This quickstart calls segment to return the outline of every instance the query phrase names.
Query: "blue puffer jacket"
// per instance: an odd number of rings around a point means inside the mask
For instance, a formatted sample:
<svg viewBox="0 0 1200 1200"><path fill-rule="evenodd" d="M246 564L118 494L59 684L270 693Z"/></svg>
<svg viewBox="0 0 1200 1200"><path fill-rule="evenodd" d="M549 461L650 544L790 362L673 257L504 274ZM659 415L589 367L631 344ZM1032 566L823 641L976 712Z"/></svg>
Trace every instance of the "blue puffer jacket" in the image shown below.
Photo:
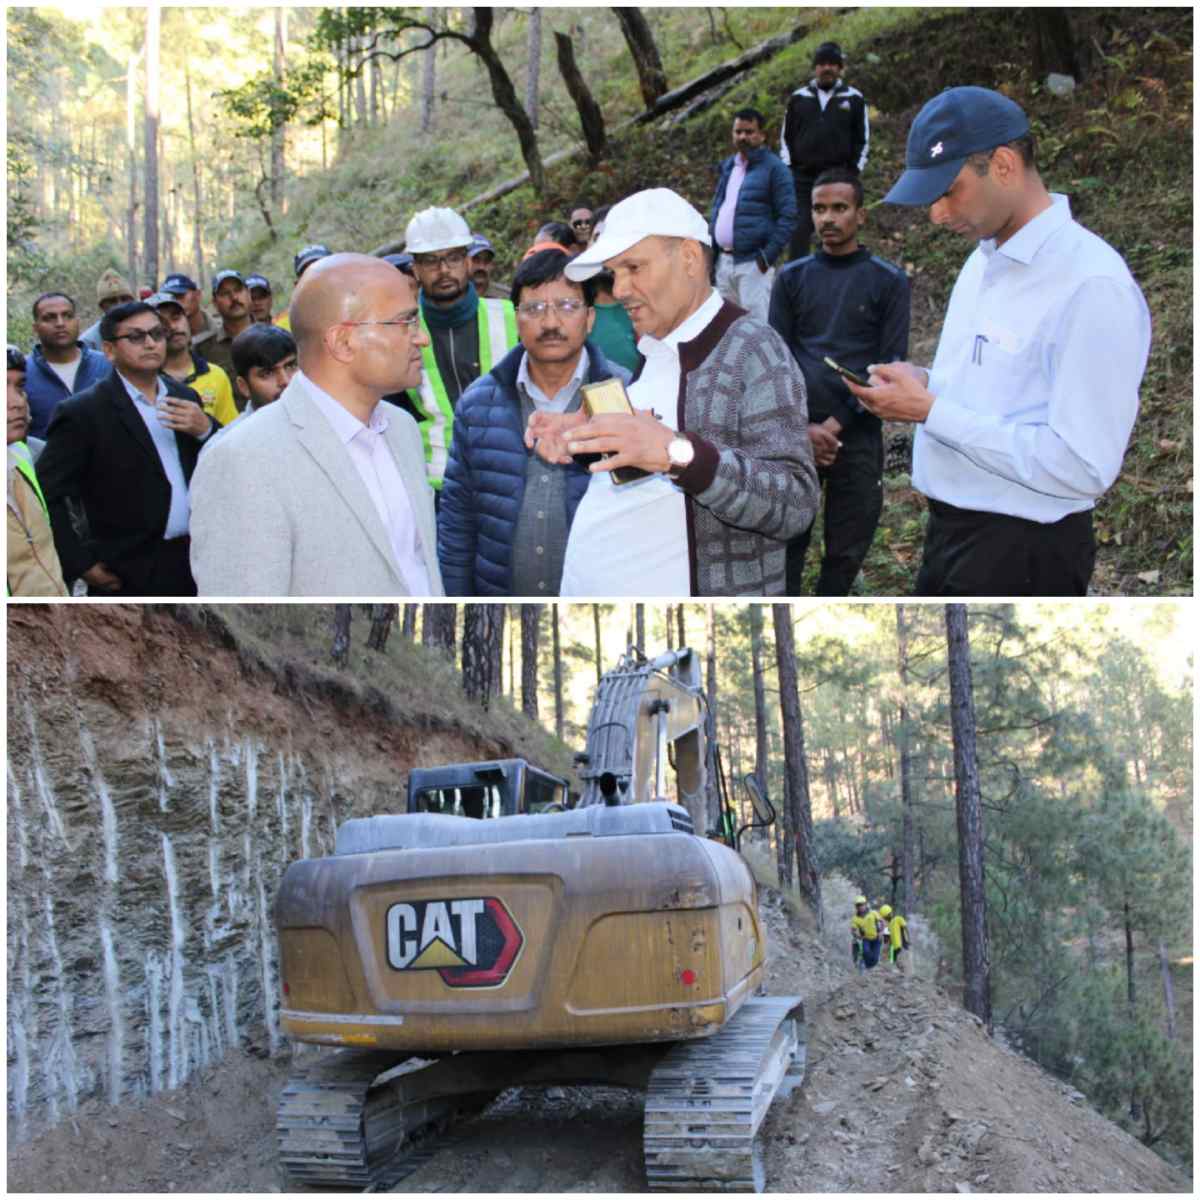
<svg viewBox="0 0 1200 1200"><path fill-rule="evenodd" d="M26 359L26 389L31 421L29 434L44 439L54 412L61 400L88 388L111 373L111 364L104 354L77 341L82 356L74 382L74 392L70 394L62 380L47 363L41 344L35 344L31 353Z"/></svg>
<svg viewBox="0 0 1200 1200"><path fill-rule="evenodd" d="M761 254L766 266L771 266L787 245L797 221L796 191L791 172L778 156L763 146L749 152L747 172L738 196L734 225L733 260L738 264L753 260ZM722 163L709 221L710 232L715 233L716 223L737 156L735 153Z"/></svg>
<svg viewBox="0 0 1200 1200"><path fill-rule="evenodd" d="M455 408L452 444L441 495L438 519L438 555L447 597L512 594L512 546L523 499L528 450L524 446L524 425L516 378L525 348L518 344L492 371L473 382L460 398ZM628 384L631 375L621 366L609 362L598 348L586 342L588 362L583 381L594 382L615 377ZM565 467L568 528L591 477L585 466Z"/></svg>

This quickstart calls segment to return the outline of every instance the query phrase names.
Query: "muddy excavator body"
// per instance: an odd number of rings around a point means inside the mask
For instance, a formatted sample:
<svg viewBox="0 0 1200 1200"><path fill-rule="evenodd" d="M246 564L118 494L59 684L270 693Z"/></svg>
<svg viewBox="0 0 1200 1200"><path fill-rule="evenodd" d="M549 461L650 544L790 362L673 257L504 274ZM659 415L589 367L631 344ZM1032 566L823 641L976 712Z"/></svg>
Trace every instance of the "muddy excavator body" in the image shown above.
<svg viewBox="0 0 1200 1200"><path fill-rule="evenodd" d="M738 853L718 839L696 835L692 813L702 812L705 778L702 696L694 655L682 650L649 662L630 653L602 680L589 724L587 751L576 757L585 789L573 807L568 782L517 760L416 769L410 775L406 811L347 821L339 828L333 855L293 863L284 875L276 907L282 986L281 1027L293 1040L344 1049L300 1073L285 1089L279 1116L280 1151L290 1173L309 1182L378 1187L433 1128L517 1082L618 1082L647 1089L646 1163L655 1187L761 1189L762 1172L753 1137L773 1094L803 1074L802 1025L798 998L762 999L765 951L752 874Z"/></svg>

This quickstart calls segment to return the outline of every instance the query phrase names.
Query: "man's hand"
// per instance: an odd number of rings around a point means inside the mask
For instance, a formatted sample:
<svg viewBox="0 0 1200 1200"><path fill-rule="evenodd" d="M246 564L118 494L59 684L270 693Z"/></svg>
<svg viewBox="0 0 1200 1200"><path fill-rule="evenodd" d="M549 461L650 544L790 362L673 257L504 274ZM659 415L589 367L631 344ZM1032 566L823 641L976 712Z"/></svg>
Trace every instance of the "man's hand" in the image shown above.
<svg viewBox="0 0 1200 1200"><path fill-rule="evenodd" d="M190 401L167 396L160 403L158 407L159 420L166 427L176 432L186 433L194 437L201 437L209 431L210 427L209 419L200 405Z"/></svg>
<svg viewBox="0 0 1200 1200"><path fill-rule="evenodd" d="M560 413L536 411L531 415L524 436L526 448L533 449L545 462L563 464L571 462L571 455L567 449L566 440L571 431L581 426L588 418L581 410L571 413Z"/></svg>
<svg viewBox="0 0 1200 1200"><path fill-rule="evenodd" d="M107 568L106 564L101 561L96 563L87 570L82 573L81 578L88 584L90 588L108 592L115 592L120 590L122 586L122 580Z"/></svg>
<svg viewBox="0 0 1200 1200"><path fill-rule="evenodd" d="M884 420L919 423L924 422L936 398L927 390L928 374L927 370L910 363L871 364L868 369L871 386L863 388L845 379L846 386L863 404L866 409Z"/></svg>
<svg viewBox="0 0 1200 1200"><path fill-rule="evenodd" d="M637 467L650 472L665 472L671 467L666 447L678 435L650 412L639 412L632 414L614 414L595 417L573 433L568 448L572 454L601 453L612 454L610 458L592 464L590 470L594 473L627 466Z"/></svg>
<svg viewBox="0 0 1200 1200"><path fill-rule="evenodd" d="M827 467L832 466L842 445L837 435L841 432L842 426L835 418L830 417L821 423L809 423L808 431L813 451L814 459L818 467Z"/></svg>

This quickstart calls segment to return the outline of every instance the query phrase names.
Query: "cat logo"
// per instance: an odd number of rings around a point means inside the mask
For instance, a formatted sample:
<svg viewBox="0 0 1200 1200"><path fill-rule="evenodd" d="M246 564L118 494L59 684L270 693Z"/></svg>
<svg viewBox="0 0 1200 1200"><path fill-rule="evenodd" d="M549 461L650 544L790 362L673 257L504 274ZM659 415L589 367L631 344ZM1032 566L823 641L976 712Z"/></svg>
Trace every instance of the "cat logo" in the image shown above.
<svg viewBox="0 0 1200 1200"><path fill-rule="evenodd" d="M501 900L493 897L426 900L391 905L386 914L387 963L397 971L436 970L448 987L495 987L502 984L514 965L523 944L523 934Z"/></svg>

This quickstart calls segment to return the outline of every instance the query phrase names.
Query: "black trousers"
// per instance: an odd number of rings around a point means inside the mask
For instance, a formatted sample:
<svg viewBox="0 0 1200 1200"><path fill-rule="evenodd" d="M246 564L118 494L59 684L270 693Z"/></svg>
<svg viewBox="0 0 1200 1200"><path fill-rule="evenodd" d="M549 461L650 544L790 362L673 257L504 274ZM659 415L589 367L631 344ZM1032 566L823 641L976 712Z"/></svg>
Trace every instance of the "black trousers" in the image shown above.
<svg viewBox="0 0 1200 1200"><path fill-rule="evenodd" d="M1096 561L1092 510L1074 513L1050 525L1006 515L962 509L931 499L922 559L915 594L923 596L1085 596Z"/></svg>
<svg viewBox="0 0 1200 1200"><path fill-rule="evenodd" d="M814 231L811 208L811 199L814 179L819 172L811 172L805 173L793 172L797 204L797 222L789 246L789 260L794 261L809 254Z"/></svg>
<svg viewBox="0 0 1200 1200"><path fill-rule="evenodd" d="M883 447L882 428L879 422L861 417L840 434L842 446L832 467L817 469L824 491L824 545L816 594L824 596L847 596L870 548L881 516L883 499ZM786 587L788 596L801 595L804 564L812 532L811 528L788 544L786 563Z"/></svg>
<svg viewBox="0 0 1200 1200"><path fill-rule="evenodd" d="M137 578L127 578L128 572L123 575L121 564L112 568L125 585L116 592L94 591L89 587L89 596L110 597L126 595L135 596L142 595L168 597L197 596L197 589L190 567L190 535L184 535L157 543L148 562L140 561L138 565Z"/></svg>

